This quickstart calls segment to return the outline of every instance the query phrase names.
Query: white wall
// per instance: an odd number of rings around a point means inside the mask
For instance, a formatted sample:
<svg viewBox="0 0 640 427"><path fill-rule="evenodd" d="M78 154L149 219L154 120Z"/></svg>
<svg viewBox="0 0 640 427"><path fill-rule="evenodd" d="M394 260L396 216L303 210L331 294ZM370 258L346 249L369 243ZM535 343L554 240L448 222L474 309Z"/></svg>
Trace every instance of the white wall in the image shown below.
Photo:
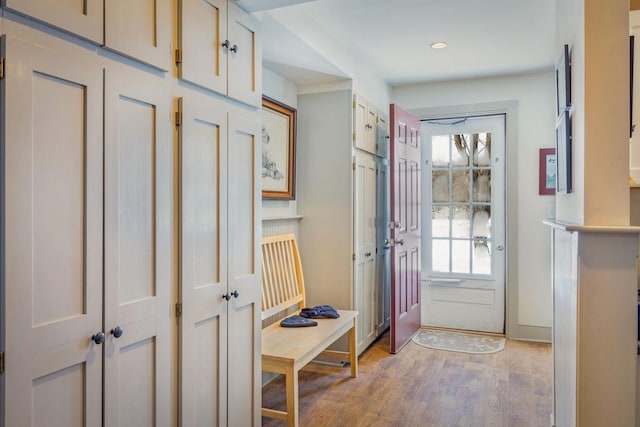
<svg viewBox="0 0 640 427"><path fill-rule="evenodd" d="M541 73L460 81L442 82L394 87L392 91L392 101L404 108L416 112L427 109L447 111L458 105L470 112L476 109L481 110L491 103L514 102L517 110L517 127L514 138L510 139L507 133L507 156L511 150L517 152L515 163L507 165L508 170L516 170L516 182L507 182L508 199L514 201L516 205L508 203L508 222L517 223L508 229L517 234L508 236L508 243L515 242L515 247L508 247L508 251L516 251L516 256L508 258L516 261L507 266L508 270L516 269L514 288L517 294L517 325L515 338L545 339L544 334L538 337L534 328L550 328L552 323L551 279L550 274L550 235L542 221L554 204L554 196L538 196L538 157L540 148L550 148L555 146L555 74L551 71Z"/></svg>

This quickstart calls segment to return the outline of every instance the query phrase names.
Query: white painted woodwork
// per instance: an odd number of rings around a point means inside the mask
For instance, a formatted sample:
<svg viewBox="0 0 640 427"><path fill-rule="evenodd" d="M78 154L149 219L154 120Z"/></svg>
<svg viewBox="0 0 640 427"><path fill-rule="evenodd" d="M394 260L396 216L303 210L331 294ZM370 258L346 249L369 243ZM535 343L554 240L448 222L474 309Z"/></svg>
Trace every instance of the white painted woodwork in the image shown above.
<svg viewBox="0 0 640 427"><path fill-rule="evenodd" d="M10 108L4 109L5 139L2 180L6 183L4 205L5 255L6 328L5 333L5 424L13 426L45 425L54 426L89 426L102 418L102 347L93 343L90 338L102 328L102 70L98 66L7 37L6 42L6 72L4 82L4 101Z"/></svg>
<svg viewBox="0 0 640 427"><path fill-rule="evenodd" d="M377 111L374 107L369 105L368 101L360 95L356 94L354 97L354 145L355 147L371 153L376 153L376 139L377 117Z"/></svg>
<svg viewBox="0 0 640 427"><path fill-rule="evenodd" d="M103 0L5 0L5 6L20 13L97 43L102 44L103 40L104 14Z"/></svg>
<svg viewBox="0 0 640 427"><path fill-rule="evenodd" d="M227 414L226 396L227 382L227 351L228 327L227 304L223 297L227 290L227 177L227 112L216 103L190 95L181 99L180 106L182 121L180 140L180 300L182 304L182 316L180 320L180 383L181 421L183 425L227 425Z"/></svg>
<svg viewBox="0 0 640 427"><path fill-rule="evenodd" d="M355 300L354 310L358 311L358 324L357 341L359 354L365 349L377 338L377 322L376 267L376 166L373 156L357 152L354 157L354 240L355 244L354 287Z"/></svg>
<svg viewBox="0 0 640 427"><path fill-rule="evenodd" d="M170 360L171 356L169 295L171 287L171 275L172 150L170 113L171 99L164 87L162 80L144 72L114 65L105 73L105 235L104 316L106 340L105 345L104 376L105 424L111 426L157 426L170 424ZM117 339L108 332L117 326L123 327L124 335Z"/></svg>
<svg viewBox="0 0 640 427"><path fill-rule="evenodd" d="M389 165L387 159L376 158L376 165L377 172L376 187L376 225L375 229L376 235L376 276L375 280L376 308L376 321L377 333L379 334L386 330L390 325L390 302L391 298L390 291L390 270L390 248L386 243L386 239L390 237L388 224L390 220L389 190Z"/></svg>
<svg viewBox="0 0 640 427"><path fill-rule="evenodd" d="M638 227L596 227L566 226L547 222L552 228L552 267L554 304L553 343L554 387L554 426L569 426L635 425L637 345L637 285L636 260L638 249Z"/></svg>
<svg viewBox="0 0 640 427"><path fill-rule="evenodd" d="M172 5L171 0L105 0L104 5L105 16L104 45L107 49L113 50L138 61L145 63L164 71L170 70L173 53L171 49L172 25L171 19Z"/></svg>
<svg viewBox="0 0 640 427"><path fill-rule="evenodd" d="M260 125L255 119L230 113L228 132L228 226L229 230L228 249L228 286L229 292L237 291L238 295L228 302L228 310L230 334L232 338L228 340L228 368L229 376L227 397L229 426L257 426L261 424L260 412L261 404L261 365L257 355L261 354L261 227L259 206L261 206L260 173L261 150L259 145Z"/></svg>
<svg viewBox="0 0 640 427"><path fill-rule="evenodd" d="M181 59L177 65L180 78L202 87L257 107L261 104L261 61L260 46L257 39L257 26L252 17L229 0L181 0L179 4L180 12L179 38Z"/></svg>

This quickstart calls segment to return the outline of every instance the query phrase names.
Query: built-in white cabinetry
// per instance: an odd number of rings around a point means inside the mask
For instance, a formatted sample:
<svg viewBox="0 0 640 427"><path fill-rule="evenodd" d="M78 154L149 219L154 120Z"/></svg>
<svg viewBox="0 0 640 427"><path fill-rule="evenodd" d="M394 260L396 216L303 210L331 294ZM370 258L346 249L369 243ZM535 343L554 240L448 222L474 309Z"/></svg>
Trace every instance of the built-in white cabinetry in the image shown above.
<svg viewBox="0 0 640 427"><path fill-rule="evenodd" d="M370 153L376 153L376 141L377 119L377 109L369 103L363 96L357 94L353 96L354 116L354 121L353 138L355 147Z"/></svg>
<svg viewBox="0 0 640 427"><path fill-rule="evenodd" d="M342 309L351 309L359 311L357 343L359 353L364 350L384 331L389 298L386 265L384 243L380 229L386 229L386 224L381 224L378 215L384 215L384 191L388 188L382 181L387 175L385 160L374 155L377 138L377 110L369 107L362 109L361 97L352 95L352 90L338 90L320 93L298 95L298 210L304 219L300 223L300 245L304 270L308 305L329 304ZM368 116L367 111L376 111L371 126L372 141L367 151L358 147L358 129L368 129L360 119Z"/></svg>
<svg viewBox="0 0 640 427"><path fill-rule="evenodd" d="M0 47L0 172L0 367L0 426L140 426L259 425L261 408L260 181L260 110L194 85L182 83L171 66L170 32L179 18L171 0L99 1L105 12L94 24L103 23L108 51L90 42L72 1L8 1L4 3L22 15L2 9ZM241 73L229 74L224 81L259 92L259 57L250 78ZM93 16L95 1L84 2L84 14ZM206 33L210 25L195 22L190 29ZM237 16L249 16L232 5ZM253 32L249 44L259 44ZM64 34L41 22L66 30ZM66 4L67 16L58 12Z"/></svg>
<svg viewBox="0 0 640 427"><path fill-rule="evenodd" d="M182 79L250 105L261 106L261 60L260 47L256 35L256 24L252 18L231 0L213 0L209 1L193 0L180 0L179 5L180 10L179 47L176 53L179 75Z"/></svg>

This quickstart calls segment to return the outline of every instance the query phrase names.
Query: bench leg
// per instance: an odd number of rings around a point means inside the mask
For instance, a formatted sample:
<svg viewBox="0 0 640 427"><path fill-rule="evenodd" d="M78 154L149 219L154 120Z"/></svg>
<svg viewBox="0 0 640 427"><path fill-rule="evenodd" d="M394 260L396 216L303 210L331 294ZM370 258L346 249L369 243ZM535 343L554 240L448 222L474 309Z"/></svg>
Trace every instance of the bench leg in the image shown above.
<svg viewBox="0 0 640 427"><path fill-rule="evenodd" d="M298 427L298 371L293 367L288 367L285 374L286 382L286 394L287 416L288 427Z"/></svg>
<svg viewBox="0 0 640 427"><path fill-rule="evenodd" d="M353 327L349 331L349 352L351 371L351 377L356 378L358 373L358 367L357 348L356 325L356 321L354 317L354 323Z"/></svg>

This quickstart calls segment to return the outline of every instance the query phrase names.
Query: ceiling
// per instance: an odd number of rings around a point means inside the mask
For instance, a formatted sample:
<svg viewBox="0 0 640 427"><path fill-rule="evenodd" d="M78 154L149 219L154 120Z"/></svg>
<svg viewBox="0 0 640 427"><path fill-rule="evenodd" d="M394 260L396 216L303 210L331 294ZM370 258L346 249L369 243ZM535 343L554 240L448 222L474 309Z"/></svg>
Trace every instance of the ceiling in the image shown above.
<svg viewBox="0 0 640 427"><path fill-rule="evenodd" d="M237 0L241 7L256 13L260 20L263 40L263 62L265 67L299 84L306 84L348 78L346 74L304 42L300 34L295 34L279 22L282 14L298 16L304 26L303 30L324 32L335 40L339 47L354 55L392 86L423 82L462 79L529 72L553 68L557 54L555 44L555 0L275 0ZM430 44L437 41L447 41L448 47L441 50L430 49Z"/></svg>

